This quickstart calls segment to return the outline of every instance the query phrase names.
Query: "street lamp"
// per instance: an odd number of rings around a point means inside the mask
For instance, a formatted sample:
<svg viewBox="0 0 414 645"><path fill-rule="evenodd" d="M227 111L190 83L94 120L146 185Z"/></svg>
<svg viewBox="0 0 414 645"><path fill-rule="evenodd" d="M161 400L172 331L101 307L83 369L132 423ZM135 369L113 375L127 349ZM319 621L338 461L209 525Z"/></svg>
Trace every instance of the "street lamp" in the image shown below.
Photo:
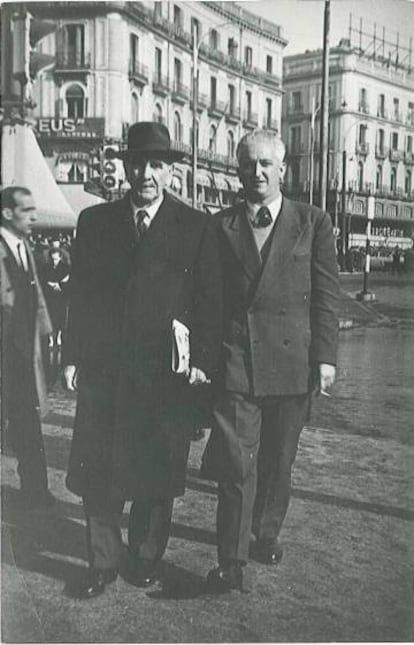
<svg viewBox="0 0 414 645"><path fill-rule="evenodd" d="M310 148L309 179L310 183L309 194L309 202L311 206L313 204L314 164L314 155L315 133L315 122L316 116L320 109L319 103L315 108L315 100L313 96L312 101L311 115L310 134Z"/></svg>
<svg viewBox="0 0 414 645"><path fill-rule="evenodd" d="M370 194L367 201L367 215L366 238L366 251L363 278L363 286L361 292L357 293L356 298L363 301L375 301L375 294L368 290L368 281L370 269L370 244L372 221L375 215L375 200L374 196Z"/></svg>

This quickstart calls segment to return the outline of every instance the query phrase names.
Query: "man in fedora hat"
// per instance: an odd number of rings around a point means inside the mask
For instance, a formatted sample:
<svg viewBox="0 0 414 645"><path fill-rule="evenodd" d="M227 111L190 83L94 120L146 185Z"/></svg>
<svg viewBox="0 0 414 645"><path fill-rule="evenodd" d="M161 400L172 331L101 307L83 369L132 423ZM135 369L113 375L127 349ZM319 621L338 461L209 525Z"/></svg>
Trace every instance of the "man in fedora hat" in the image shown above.
<svg viewBox="0 0 414 645"><path fill-rule="evenodd" d="M120 519L125 500L132 500L128 531L129 553L129 579L136 585L146 585L152 582L168 541L174 496L183 495L187 459L192 430L191 404L193 387L212 380L219 351L221 323L221 288L215 230L206 216L171 197L166 190L172 178L172 163L184 156L171 148L169 132L161 123L139 122L129 128L127 150L121 155L131 189L122 200L86 209L80 215L73 258L68 329L64 351L65 375L68 388L78 390L78 404L66 485L73 492L82 496L86 515L89 569L76 592L81 597L91 597L103 592L106 584L114 580L118 571L121 548ZM179 374L172 367L172 323L189 332L190 365Z"/></svg>

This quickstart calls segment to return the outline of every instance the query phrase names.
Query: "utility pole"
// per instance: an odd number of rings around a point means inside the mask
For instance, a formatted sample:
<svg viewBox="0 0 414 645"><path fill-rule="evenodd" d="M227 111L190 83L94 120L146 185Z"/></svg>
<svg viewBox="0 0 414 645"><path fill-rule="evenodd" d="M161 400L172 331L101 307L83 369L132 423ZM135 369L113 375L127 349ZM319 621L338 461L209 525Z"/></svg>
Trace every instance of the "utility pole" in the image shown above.
<svg viewBox="0 0 414 645"><path fill-rule="evenodd" d="M347 154L344 142L344 148L342 152L342 180L341 203L341 259L342 269L346 268L345 267L345 256L347 248L347 228L346 205L346 183L347 179L346 174Z"/></svg>
<svg viewBox="0 0 414 645"><path fill-rule="evenodd" d="M193 95L192 132L192 205L195 210L197 207L197 158L198 132L197 121L198 99L198 36L196 24L194 20L192 37L193 41Z"/></svg>
<svg viewBox="0 0 414 645"><path fill-rule="evenodd" d="M330 21L330 0L325 0L324 19L323 50L323 60L322 71L323 75L322 82L321 109L320 149L320 165L319 181L320 207L326 211L327 177L328 134L329 110L329 43Z"/></svg>

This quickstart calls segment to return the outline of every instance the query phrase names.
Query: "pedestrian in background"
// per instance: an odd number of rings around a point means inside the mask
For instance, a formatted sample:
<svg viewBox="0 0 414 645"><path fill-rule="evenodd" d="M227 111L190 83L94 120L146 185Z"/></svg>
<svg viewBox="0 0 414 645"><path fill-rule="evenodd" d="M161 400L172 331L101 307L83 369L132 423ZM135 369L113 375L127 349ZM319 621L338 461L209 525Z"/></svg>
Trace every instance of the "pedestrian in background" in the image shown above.
<svg viewBox="0 0 414 645"><path fill-rule="evenodd" d="M243 566L248 560L252 530L256 540L252 546L253 557L269 565L277 564L282 556L282 547L278 539L289 503L291 482L291 469L296 455L300 433L308 416L310 395L313 390L324 393L334 384L338 331L337 308L339 290L335 246L330 217L318 208L286 199L280 192L280 185L285 173L285 146L277 135L265 130L258 130L243 137L237 149L239 175L245 191L245 201L221 213L218 217L221 260L224 285L224 336L221 379L213 414L213 430L205 453L203 470L207 476L218 480L217 538L218 542L218 568L209 571L208 582L212 590L220 592L243 587Z"/></svg>
<svg viewBox="0 0 414 645"><path fill-rule="evenodd" d="M87 520L89 571L75 592L80 597L89 598L103 592L106 584L116 579L120 564L121 546L120 520L125 500L132 500L128 532L129 551L128 580L141 587L150 584L158 574L158 566L168 542L174 497L184 494L186 466L193 425L191 386L207 383L214 376L219 350L221 327L221 286L216 235L210 219L166 193L172 177L173 162L183 156L171 148L169 131L161 123L143 122L131 126L128 135L128 148L122 156L131 189L122 200L89 208L81 213L73 250L68 331L64 348L65 374L69 388L78 387L78 404L67 479L68 489L82 496ZM176 327L183 329L179 374L172 365L172 343Z"/></svg>
<svg viewBox="0 0 414 645"><path fill-rule="evenodd" d="M5 188L1 191L1 204L2 220L0 242L1 291L1 331L2 353L1 363L2 389L2 424L5 428L6 440L16 455L18 464L17 468L21 484L22 503L28 509L49 507L55 500L48 489L47 468L41 426L41 417L47 412L47 397L41 347L42 341L52 330L48 313L32 254L27 239L37 218L35 205L30 191L24 187L14 186Z"/></svg>
<svg viewBox="0 0 414 645"><path fill-rule="evenodd" d="M44 292L48 308L52 323L53 330L50 339L51 341L50 346L57 346L62 344L62 337L66 321L66 316L68 296L68 285L70 274L68 263L64 261L61 249L52 247L49 252L49 258L41 273Z"/></svg>

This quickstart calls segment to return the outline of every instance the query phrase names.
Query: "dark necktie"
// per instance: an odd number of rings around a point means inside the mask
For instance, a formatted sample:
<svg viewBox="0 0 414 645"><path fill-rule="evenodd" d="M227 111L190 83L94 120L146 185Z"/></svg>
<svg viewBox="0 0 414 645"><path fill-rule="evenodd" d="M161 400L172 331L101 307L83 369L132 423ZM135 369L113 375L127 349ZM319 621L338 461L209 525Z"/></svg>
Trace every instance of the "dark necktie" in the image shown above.
<svg viewBox="0 0 414 645"><path fill-rule="evenodd" d="M23 255L23 243L19 242L17 245L17 249L20 265L20 267L26 274L27 270L26 263L25 263Z"/></svg>
<svg viewBox="0 0 414 645"><path fill-rule="evenodd" d="M149 227L149 217L147 211L143 210L139 210L137 213L136 218L136 227L140 237L144 236Z"/></svg>
<svg viewBox="0 0 414 645"><path fill-rule="evenodd" d="M266 206L262 206L258 211L253 221L253 228L264 228L269 226L272 222L272 218L269 210Z"/></svg>

